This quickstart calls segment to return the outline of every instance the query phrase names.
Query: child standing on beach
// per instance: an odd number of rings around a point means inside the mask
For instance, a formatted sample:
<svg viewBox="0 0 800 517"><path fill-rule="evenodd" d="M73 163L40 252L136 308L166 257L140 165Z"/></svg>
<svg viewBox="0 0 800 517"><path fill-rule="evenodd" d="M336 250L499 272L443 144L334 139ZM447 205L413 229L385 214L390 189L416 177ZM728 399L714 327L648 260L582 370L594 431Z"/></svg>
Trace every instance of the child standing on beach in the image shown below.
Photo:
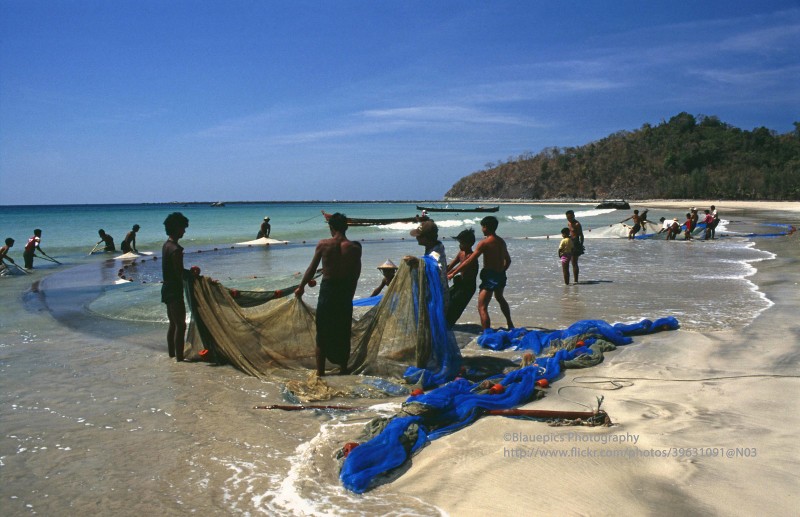
<svg viewBox="0 0 800 517"><path fill-rule="evenodd" d="M495 216L487 216L481 220L480 224L485 238L480 241L471 255L448 273L448 279L452 279L457 274L468 267L483 254L484 266L480 273L481 282L479 289L478 310L483 330L491 328L491 323L488 311L488 305L494 295L507 322L508 329L514 328L510 313L510 307L503 294L507 280L506 271L510 266L511 260L505 241L495 233L499 223Z"/></svg>
<svg viewBox="0 0 800 517"><path fill-rule="evenodd" d="M167 337L168 351L170 357L175 357L179 362L184 360L184 347L186 327L186 309L184 299L184 278L191 278L192 274L199 275L199 268L193 267L191 271L184 269L183 254L183 247L177 243L183 237L186 229L189 225L189 220L181 212L174 212L165 219L164 224L166 233L169 237L162 247L162 266L163 284L161 290L161 300L167 307L169 324Z"/></svg>
<svg viewBox="0 0 800 517"><path fill-rule="evenodd" d="M562 239L559 245L558 254L560 260L565 284L569 286L570 274L570 263L572 258L573 248L573 242L570 236L570 232L569 228L563 228L561 231Z"/></svg>
<svg viewBox="0 0 800 517"><path fill-rule="evenodd" d="M450 304L447 309L445 318L449 327L451 327L456 323L471 300L476 290L478 273L479 267L477 262L472 262L466 269L462 270L460 274L453 278L453 284L450 288ZM476 241L474 229L470 228L461 232L454 238L458 241L460 250L457 256L448 266L448 272L453 270L457 265L463 262L474 253L472 248Z"/></svg>

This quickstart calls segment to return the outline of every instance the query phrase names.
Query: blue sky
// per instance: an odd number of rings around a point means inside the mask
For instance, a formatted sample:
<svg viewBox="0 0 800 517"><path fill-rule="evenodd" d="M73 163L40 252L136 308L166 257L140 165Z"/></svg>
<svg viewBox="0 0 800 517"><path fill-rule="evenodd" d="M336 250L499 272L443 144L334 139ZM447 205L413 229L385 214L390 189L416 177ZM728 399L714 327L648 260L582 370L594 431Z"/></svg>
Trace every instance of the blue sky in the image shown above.
<svg viewBox="0 0 800 517"><path fill-rule="evenodd" d="M439 199L460 178L493 163L552 146L579 146L614 132L658 123L682 111L710 115L746 130L761 126L787 133L800 118L800 17L799 1L475 1L364 1L0 0L0 204L112 203L182 201Z"/></svg>

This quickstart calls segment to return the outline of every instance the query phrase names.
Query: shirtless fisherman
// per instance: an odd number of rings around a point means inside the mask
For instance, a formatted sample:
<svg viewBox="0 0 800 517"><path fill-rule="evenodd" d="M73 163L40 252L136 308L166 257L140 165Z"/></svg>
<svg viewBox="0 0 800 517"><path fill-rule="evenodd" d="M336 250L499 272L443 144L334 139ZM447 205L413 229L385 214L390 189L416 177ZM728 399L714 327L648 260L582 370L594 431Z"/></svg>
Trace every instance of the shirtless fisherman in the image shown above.
<svg viewBox="0 0 800 517"><path fill-rule="evenodd" d="M619 223L623 223L631 219L633 224L628 234L628 239L633 239L642 227L643 220L639 214L639 210L634 210L633 215L627 218Z"/></svg>
<svg viewBox="0 0 800 517"><path fill-rule="evenodd" d="M325 376L325 358L340 366L340 374L347 374L351 343L352 317L353 308L352 303L361 269L362 248L360 243L350 240L346 237L347 221L345 214L335 213L327 220L332 238L320 240L317 246L311 262L295 292L297 299L302 297L305 287L313 277L321 261L322 267L322 278L316 312L316 364L318 376Z"/></svg>
<svg viewBox="0 0 800 517"><path fill-rule="evenodd" d="M139 224L134 224L131 231L128 232L125 237L121 244L121 251L124 253L129 253L131 252L139 254L138 250L136 246L136 235L140 228Z"/></svg>
<svg viewBox="0 0 800 517"><path fill-rule="evenodd" d="M178 362L184 361L184 351L186 327L186 310L184 298L184 279L189 279L193 276L199 276L200 270L195 266L188 270L184 269L183 248L179 243L189 225L189 220L181 212L175 212L168 215L163 224L168 238L162 246L162 267L163 283L161 289L161 300L167 307L167 311L169 324L167 337L168 351L170 357L175 357Z"/></svg>
<svg viewBox="0 0 800 517"><path fill-rule="evenodd" d="M491 328L491 323L488 311L488 305L494 295L506 320L509 329L514 328L510 312L510 308L503 294L507 279L506 272L512 262L504 240L495 233L500 222L493 216L486 216L480 222L484 238L476 246L474 252L457 266L449 271L447 279L451 279L462 270L469 267L472 262L482 255L484 266L480 274L481 283L479 287L478 310L483 330Z"/></svg>
<svg viewBox="0 0 800 517"><path fill-rule="evenodd" d="M0 274L5 274L7 267L4 261L7 260L16 266L15 262L12 258L8 256L8 252L15 242L13 238L6 238L4 246L0 247Z"/></svg>

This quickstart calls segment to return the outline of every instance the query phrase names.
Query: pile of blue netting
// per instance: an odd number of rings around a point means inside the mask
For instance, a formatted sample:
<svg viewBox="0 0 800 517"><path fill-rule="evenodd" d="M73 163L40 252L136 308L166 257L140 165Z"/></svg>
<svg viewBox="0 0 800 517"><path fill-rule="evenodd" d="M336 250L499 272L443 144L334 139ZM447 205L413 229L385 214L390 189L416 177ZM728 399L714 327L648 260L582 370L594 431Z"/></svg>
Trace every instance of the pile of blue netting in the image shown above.
<svg viewBox="0 0 800 517"><path fill-rule="evenodd" d="M654 333L661 330L676 330L679 326L678 320L673 317L665 317L653 321L646 319L634 324L625 324L619 323L612 325L602 320L580 320L564 330L550 331L527 330L523 328L507 330L496 330L488 329L476 340L480 346L494 350L531 350L534 354L539 354L554 343L572 339L582 341L584 350L579 347L575 349L583 353L592 353L587 349L599 338L618 346L631 343L632 339L628 336Z"/></svg>
<svg viewBox="0 0 800 517"><path fill-rule="evenodd" d="M653 321L645 320L635 324L609 324L600 320L586 320L577 322L567 329L553 332L529 331L518 329L507 331L487 331L479 337L479 342L494 349L515 347L532 351L538 355L552 347L558 348L552 355L536 358L534 363L495 377L493 383L502 385L501 389L485 390L485 382L472 382L463 378L458 378L426 393L410 396L403 405L403 411L389 420L376 436L352 449L344 460L340 474L343 485L353 492L362 493L374 486L375 479L402 465L429 441L453 432L472 423L488 410L513 408L527 403L534 399L537 380L545 379L550 383L560 376L564 368L579 358L596 353L600 341L622 346L633 342L630 336L677 329L679 324L673 316ZM559 348L567 341L569 346Z"/></svg>

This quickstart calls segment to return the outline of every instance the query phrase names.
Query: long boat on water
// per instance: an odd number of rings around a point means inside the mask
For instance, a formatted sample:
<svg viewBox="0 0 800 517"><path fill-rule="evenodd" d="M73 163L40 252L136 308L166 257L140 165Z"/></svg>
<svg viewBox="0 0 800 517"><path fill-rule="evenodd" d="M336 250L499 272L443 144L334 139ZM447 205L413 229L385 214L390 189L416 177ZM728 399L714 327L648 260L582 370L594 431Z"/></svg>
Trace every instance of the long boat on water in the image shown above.
<svg viewBox="0 0 800 517"><path fill-rule="evenodd" d="M416 205L417 210L423 210L427 212L487 212L491 213L499 211L500 206L483 207L485 206L469 207L453 207L449 206L445 207L429 207L418 205Z"/></svg>
<svg viewBox="0 0 800 517"><path fill-rule="evenodd" d="M431 219L426 216L413 216L415 217L397 218L352 218L348 217L347 220L349 226L363 226L386 225L397 223L418 223ZM333 215L322 210L322 213L326 221Z"/></svg>

